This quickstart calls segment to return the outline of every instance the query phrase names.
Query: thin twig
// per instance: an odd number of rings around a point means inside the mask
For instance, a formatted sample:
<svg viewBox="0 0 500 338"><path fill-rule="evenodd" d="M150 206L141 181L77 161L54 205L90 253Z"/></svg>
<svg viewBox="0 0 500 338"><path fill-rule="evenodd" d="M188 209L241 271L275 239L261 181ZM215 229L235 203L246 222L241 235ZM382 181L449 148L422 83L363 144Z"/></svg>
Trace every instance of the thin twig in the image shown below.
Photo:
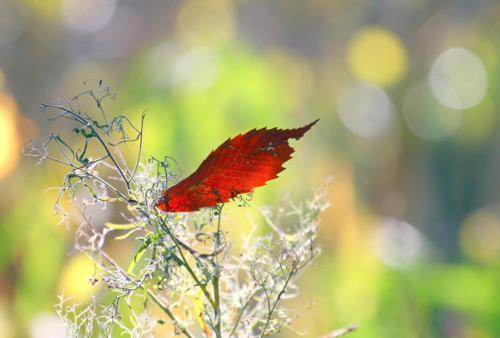
<svg viewBox="0 0 500 338"><path fill-rule="evenodd" d="M73 119L89 129L98 140L101 144L104 150L110 159L112 161L127 187L128 191L130 191L130 184L122 169L115 160L105 142L99 133L95 128L92 123L83 118L78 114L73 111L62 106L53 105L49 104L44 104L43 107L47 107L57 109L63 111L73 117Z"/></svg>
<svg viewBox="0 0 500 338"><path fill-rule="evenodd" d="M201 282L194 271L191 267L184 254L177 238L167 226L164 219L160 215L159 217L162 228L166 233L172 240L178 251L182 261L183 261L183 265L186 269L195 282L195 283L200 289L214 309L215 311L216 306L214 301L207 289L204 283Z"/></svg>
<svg viewBox="0 0 500 338"><path fill-rule="evenodd" d="M221 317L220 294L220 287L219 283L221 267L217 261L217 256L215 256L216 263L215 270L215 274L213 280L213 288L215 307L216 324L216 328L215 332L217 337L220 338L222 337L221 327L222 325ZM224 204L220 204L216 209L217 215L218 216L217 221L217 231L215 235L214 253L219 251L220 244L221 223L222 211Z"/></svg>
<svg viewBox="0 0 500 338"><path fill-rule="evenodd" d="M134 166L134 168L129 178L129 182L133 180L139 166L142 151L143 141L143 129L144 125L145 113L143 113L141 119L141 123L140 130L138 134L139 138L139 143L137 157L136 162Z"/></svg>
<svg viewBox="0 0 500 338"><path fill-rule="evenodd" d="M175 316L170 310L150 288L147 288L147 293L153 300L164 312L173 322L174 324L186 337L193 338L193 336L189 333L185 327L181 325L177 318ZM104 258L120 272L123 276L129 280L133 281L133 279L113 260L106 252L102 251L101 254Z"/></svg>
<svg viewBox="0 0 500 338"><path fill-rule="evenodd" d="M250 303L253 298L258 292L260 290L255 290L248 298L247 300L238 312L237 318L236 319L233 325L233 327L229 335L229 337L232 337L236 331L237 328L240 322L243 315L243 314L250 304Z"/></svg>
<svg viewBox="0 0 500 338"><path fill-rule="evenodd" d="M112 155L106 144L98 132L92 127L89 128L94 131L95 135L101 144L103 148L109 157L111 161L112 161L127 187L128 191L132 190L131 189L130 184L127 178L118 164Z"/></svg>

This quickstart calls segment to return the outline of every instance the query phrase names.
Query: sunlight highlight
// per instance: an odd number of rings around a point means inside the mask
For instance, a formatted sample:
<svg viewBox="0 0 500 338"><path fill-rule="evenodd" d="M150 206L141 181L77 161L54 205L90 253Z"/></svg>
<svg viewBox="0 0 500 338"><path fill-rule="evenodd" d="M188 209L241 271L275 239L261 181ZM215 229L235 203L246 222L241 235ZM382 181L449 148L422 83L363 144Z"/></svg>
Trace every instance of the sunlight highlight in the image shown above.
<svg viewBox="0 0 500 338"><path fill-rule="evenodd" d="M386 87L390 86L401 80L407 69L407 59L406 50L400 39L393 33L381 27L370 27L362 30L355 35L350 42L348 51L347 60L348 64L353 75L359 80Z"/></svg>
<svg viewBox="0 0 500 338"><path fill-rule="evenodd" d="M394 219L385 219L375 232L375 248L378 258L386 265L396 268L404 268L410 266L417 261L422 252L424 242L422 236L418 230L410 224Z"/></svg>
<svg viewBox="0 0 500 338"><path fill-rule="evenodd" d="M482 210L468 216L464 222L460 234L460 242L465 253L473 259L483 263L493 263L500 258L500 218L492 212L484 210Z"/></svg>
<svg viewBox="0 0 500 338"><path fill-rule="evenodd" d="M448 107L456 109L462 109L471 107L479 103L485 97L488 86L488 82L486 70L481 60L475 54L468 50L463 48L451 48L442 53L434 62L429 74L429 80L433 93L440 102Z"/></svg>
<svg viewBox="0 0 500 338"><path fill-rule="evenodd" d="M0 180L9 175L16 166L19 160L20 152L19 150L20 146L20 142L16 122L16 116L17 107L12 97L5 93L0 93Z"/></svg>
<svg viewBox="0 0 500 338"><path fill-rule="evenodd" d="M394 117L392 104L388 96L382 88L364 83L351 86L344 90L340 95L337 102L337 112L343 124L353 133L359 136L370 138L379 136L384 133L392 126Z"/></svg>
<svg viewBox="0 0 500 338"><path fill-rule="evenodd" d="M92 285L89 281L90 278L94 278L96 271L96 265L90 258L83 254L79 253L70 258L70 259L65 266L61 274L60 285L59 289L64 293L65 297L73 297L79 301L87 301L98 289L97 285Z"/></svg>

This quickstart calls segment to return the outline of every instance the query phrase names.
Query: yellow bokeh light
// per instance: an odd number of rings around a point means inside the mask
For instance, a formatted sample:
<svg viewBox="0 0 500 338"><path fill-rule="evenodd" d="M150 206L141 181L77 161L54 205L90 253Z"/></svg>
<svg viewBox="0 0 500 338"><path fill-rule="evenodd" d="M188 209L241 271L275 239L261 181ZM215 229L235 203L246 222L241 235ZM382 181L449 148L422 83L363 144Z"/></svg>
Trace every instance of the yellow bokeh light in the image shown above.
<svg viewBox="0 0 500 338"><path fill-rule="evenodd" d="M500 257L500 219L493 213L485 210L474 213L466 218L461 229L460 236L460 242L465 253L470 257L478 261L486 263L497 261Z"/></svg>
<svg viewBox="0 0 500 338"><path fill-rule="evenodd" d="M386 87L392 85L401 79L405 73L407 68L407 57L406 50L400 39L393 33L381 27L368 27L357 33L351 40L349 44L347 59L348 64L353 75L359 80Z"/></svg>
<svg viewBox="0 0 500 338"><path fill-rule="evenodd" d="M48 18L53 18L58 16L59 14L59 9L61 2L61 0L25 0L25 3L34 10L38 14L42 15Z"/></svg>
<svg viewBox="0 0 500 338"><path fill-rule="evenodd" d="M79 301L84 301L90 299L90 297L96 293L99 284L94 285L90 282L95 277L97 265L87 256L83 254L75 254L67 263L63 269L60 280L59 287L66 297L73 297Z"/></svg>
<svg viewBox="0 0 500 338"><path fill-rule="evenodd" d="M12 315L11 310L4 297L0 298L0 332L2 332L4 338L5 337L12 337L13 335L12 328L13 330L13 322L11 317Z"/></svg>
<svg viewBox="0 0 500 338"><path fill-rule="evenodd" d="M20 153L19 148L20 146L19 137L16 124L16 115L17 107L12 97L4 93L0 93L0 180L5 177L14 169L18 162Z"/></svg>

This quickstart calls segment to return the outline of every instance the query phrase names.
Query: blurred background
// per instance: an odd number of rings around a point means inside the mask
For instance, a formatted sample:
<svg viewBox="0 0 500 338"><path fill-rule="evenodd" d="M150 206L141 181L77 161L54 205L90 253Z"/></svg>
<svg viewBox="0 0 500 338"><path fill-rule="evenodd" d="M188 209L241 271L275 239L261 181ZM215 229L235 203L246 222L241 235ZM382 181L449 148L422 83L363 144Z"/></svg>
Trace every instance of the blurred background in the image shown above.
<svg viewBox="0 0 500 338"><path fill-rule="evenodd" d="M38 106L85 91L84 80L101 79L119 96L106 107L112 113L124 113L137 122L146 109L145 153L160 158L168 154L176 159L185 174L192 172L206 155L228 137L255 127L298 127L320 117L320 123L295 145L296 153L279 179L256 191L251 208L230 208L229 215L252 213L261 205L276 203L286 191L299 201L331 177L328 189L332 207L323 215L320 238L323 254L301 278L301 295L291 303L301 316L292 327L310 338L356 322L360 327L351 337L424 337L487 338L500 336L500 5L499 1L365 0L192 0L188 1L76 0L0 0L0 337L59 337L62 333L52 309L60 290L84 303L100 288L87 283L94 265L83 257L72 254L74 230L59 224L51 209L56 193L48 188L60 185L64 171L52 163L37 166L32 159L20 156L22 144L51 132ZM110 251L127 262L139 243L130 242L130 250ZM249 225L239 224L232 227L235 237ZM283 331L279 337L296 336L290 331Z"/></svg>

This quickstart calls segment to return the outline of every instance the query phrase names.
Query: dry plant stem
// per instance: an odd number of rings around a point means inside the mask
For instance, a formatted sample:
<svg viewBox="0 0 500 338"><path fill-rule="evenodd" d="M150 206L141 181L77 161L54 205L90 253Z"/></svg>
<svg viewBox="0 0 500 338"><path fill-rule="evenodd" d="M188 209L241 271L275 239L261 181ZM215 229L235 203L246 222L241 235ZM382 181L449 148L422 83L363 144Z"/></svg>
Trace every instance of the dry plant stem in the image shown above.
<svg viewBox="0 0 500 338"><path fill-rule="evenodd" d="M219 283L220 275L220 268L219 263L216 255L215 257L216 268L215 275L213 281L213 287L215 307L216 323L216 334L217 338L222 338L221 323L221 318L220 295L220 287ZM218 216L217 221L217 231L215 237L214 253L220 250L221 243L220 239L221 223L221 217L222 211L224 204L219 205L221 206L216 207L217 215Z"/></svg>
<svg viewBox="0 0 500 338"><path fill-rule="evenodd" d="M216 319L215 334L217 338L222 338L222 325L220 299L220 287L219 283L220 279L220 269L217 256L223 249L221 245L220 235L221 227L221 217L223 205L222 203L220 206L216 207L217 217L217 228L213 253L209 255L205 255L205 257L213 257L215 261L216 269L212 283L213 287L213 298L206 287L200 280L190 265L182 250L184 249L191 253L196 260L202 255L177 238L168 227L163 218L160 216L162 227L172 240L174 243L182 261L184 266L193 279L195 283L200 289L211 305L214 310Z"/></svg>
<svg viewBox="0 0 500 338"><path fill-rule="evenodd" d="M130 183L135 175L140 161L140 154L142 150L142 137L145 114L142 115L141 126L138 135L139 141L138 158L134 167L133 173L126 176L121 167L116 161L106 143L100 134L93 125L88 123L87 121L71 110L61 106L53 105L44 105L47 107L58 109L63 112L59 116L64 118L67 113L71 116L73 120L88 128L90 131L98 140L106 154L105 158L109 158L120 175L130 193ZM169 309L150 288L146 291L151 298L174 323L177 328L187 337L192 337L190 333L182 326ZM85 171L82 177L89 176L105 185L109 188L124 200L128 202L130 201L117 189L108 182L89 172ZM132 278L108 255L103 250L101 253L106 260L117 269L128 279L132 281ZM174 236L171 236L185 262L185 266L201 288L201 284L187 262ZM52 159L58 162L69 165L75 173L82 171L83 167L77 167L70 161L65 163L56 159ZM100 100L91 91L90 94L94 99L103 115L107 123L106 115L100 103ZM209 295L208 291L205 290L205 294ZM124 159L120 159L125 163Z"/></svg>
<svg viewBox="0 0 500 338"><path fill-rule="evenodd" d="M95 134L102 146L105 151L115 166L121 176L122 176L123 180L127 187L127 191L130 191L130 183L128 179L126 177L121 168L116 161L113 156L112 156L110 151L106 144L102 138L93 127L89 127Z"/></svg>
<svg viewBox="0 0 500 338"><path fill-rule="evenodd" d="M235 321L232 329L229 335L229 337L232 337L236 331L239 324L243 315L243 314L250 304L250 302L257 294L257 290L250 295L245 303L241 308L238 313L237 317Z"/></svg>
<svg viewBox="0 0 500 338"><path fill-rule="evenodd" d="M43 106L61 110L66 114L70 114L73 118L73 120L78 121L81 125L90 129L98 139L107 155L110 159L112 161L127 187L128 191L130 191L130 185L129 181L122 170L122 169L115 160L105 142L101 136L92 125L88 124L84 119L74 112L64 107L55 105L46 104ZM63 116L65 115L60 115Z"/></svg>
<svg viewBox="0 0 500 338"><path fill-rule="evenodd" d="M283 296L286 292L289 284L293 278L295 274L310 262L314 257L312 254L301 266L297 263L292 266L292 270L288 273L284 284L276 297L274 301L271 306L271 299L269 294L265 285L265 281L261 278L262 284L263 282L262 288L264 292L266 299L268 311L265 323L261 333L260 338L264 337L271 321L273 315L277 307ZM278 262L280 269L283 274L286 274L286 270L283 266L280 260L276 256L276 262ZM268 254L274 255L270 250ZM260 277L260 272L258 272L258 273Z"/></svg>
<svg viewBox="0 0 500 338"><path fill-rule="evenodd" d="M108 96L106 95L100 98L97 97L92 90L91 90L87 92L92 98L95 102L97 106L103 117L105 123L108 124L109 122L107 118L107 115L102 106L102 100ZM116 152L121 160L122 164L127 170L129 178L130 179L124 181L129 182L130 182L131 178L131 176L127 166L127 164L121 152ZM110 139L113 141L114 145L118 145L112 136L113 135L109 135ZM129 189L130 191L130 187L128 187ZM117 164L116 161L115 164Z"/></svg>
<svg viewBox="0 0 500 338"><path fill-rule="evenodd" d="M190 332L199 317L203 333L215 338L232 337L263 338L288 327L295 316L280 304L285 296L296 297L294 285L299 273L319 251L313 244L317 233L317 215L326 205L319 193L312 202L298 205L291 203L289 213L269 207L265 217L271 226L272 234L260 236L248 235L242 250L237 256L227 250L229 243L222 230L222 204L211 210L212 214L191 214L178 217L163 213L154 207L162 192L178 175L167 158L162 161L154 158L141 163L144 126L144 113L138 128L125 116L108 117L100 102L111 94L107 90L103 97L90 90L76 96L90 95L102 117L95 121L94 114L81 109L79 101L69 101L65 104L45 105L50 110L51 120L62 119L72 122L73 131L78 135L78 148L57 133L33 142L26 155L54 161L69 167L55 205L60 207L60 195L69 196L72 201L83 204L84 221L78 229L75 243L77 250L91 255L97 264L103 267L103 283L116 294L111 304L84 310L83 317L67 317L68 313L77 315L76 308L60 309L60 315L77 338L82 332L88 336L97 336L100 332L107 336L116 328L133 337L140 337L152 332L158 323L148 308L158 306L175 328L175 333L190 338L195 338ZM107 233L126 230L125 235L115 236L116 241L134 237L142 243L129 265L129 273L121 268L103 249ZM87 205L103 207L115 202L126 205L128 211L121 213L128 224L92 224L92 214L85 214ZM134 162L126 163L121 144L137 141L138 149ZM131 307L132 296L151 298L148 305L141 309ZM294 217L297 227L284 231L279 217ZM121 311L125 301L128 306L134 323L123 320ZM353 330L349 328L330 333L325 338L337 337ZM210 247L198 250L198 242L213 243ZM185 309L185 315L178 315L174 309ZM216 230L208 232L202 229L206 226ZM224 314L224 309L231 309L231 315Z"/></svg>
<svg viewBox="0 0 500 338"><path fill-rule="evenodd" d="M222 252L224 248L221 245L217 250L210 253L203 253L191 247L187 244L180 240L179 238L175 237L176 239L177 244L183 248L191 254L195 259L197 258L208 259L212 258L216 256ZM169 228L168 231L170 231Z"/></svg>
<svg viewBox="0 0 500 338"><path fill-rule="evenodd" d="M150 297L162 310L172 321L174 323L175 327L179 329L186 337L193 338L193 336L189 333L185 327L181 325L173 313L169 309L152 290L148 288L147 292ZM132 281L134 280L113 260L106 252L102 251L101 254L106 260L110 264L116 268L124 277Z"/></svg>
<svg viewBox="0 0 500 338"><path fill-rule="evenodd" d="M198 286L209 302L215 311L216 306L214 301L211 296L206 287L199 279L194 271L191 267L183 252L182 247L179 243L179 241L175 235L172 232L165 222L165 221L160 215L161 224L162 228L167 234L171 239L176 247L184 266L194 281L197 287Z"/></svg>
<svg viewBox="0 0 500 338"><path fill-rule="evenodd" d="M142 138L144 127L145 113L143 113L141 117L141 123L140 130L138 135L139 143L137 155L137 159L132 172L129 178L129 183L133 180L137 172L139 165L141 157L143 144L143 136Z"/></svg>
<svg viewBox="0 0 500 338"><path fill-rule="evenodd" d="M271 307L270 301L270 297L266 289L264 287L264 291L266 295L268 308L268 315L266 319L266 321L261 333L260 338L266 336L266 331L272 318L272 314L273 314L281 298L286 291L287 288L293 274L289 274L289 279L288 277L283 287L280 291L273 305Z"/></svg>
<svg viewBox="0 0 500 338"><path fill-rule="evenodd" d="M73 171L76 175L80 175L83 177L86 175L98 181L108 187L112 191L125 201L129 201L129 199L124 195L116 188L110 184L110 183L95 175L88 171L84 172L84 176L83 173L79 174L77 173L82 170L82 167L77 167L74 165L70 163L66 163L58 160L54 158L48 157L51 160L65 165L69 165L73 170ZM106 157L96 160L96 162L108 157L106 155Z"/></svg>

